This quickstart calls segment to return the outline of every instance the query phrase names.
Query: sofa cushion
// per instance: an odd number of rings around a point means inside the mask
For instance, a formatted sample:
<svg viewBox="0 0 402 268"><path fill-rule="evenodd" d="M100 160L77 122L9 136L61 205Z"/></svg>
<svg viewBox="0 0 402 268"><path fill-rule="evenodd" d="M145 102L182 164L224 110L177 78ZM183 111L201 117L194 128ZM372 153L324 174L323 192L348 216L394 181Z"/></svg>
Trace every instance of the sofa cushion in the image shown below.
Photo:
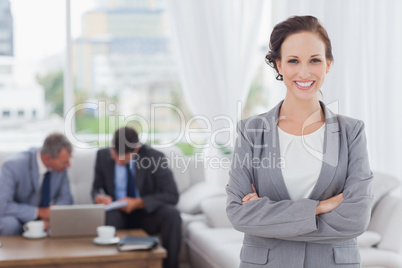
<svg viewBox="0 0 402 268"><path fill-rule="evenodd" d="M188 256L187 249L184 242L187 236L187 234L188 224L194 221L204 221L206 217L202 214L198 214L194 215L185 213L181 213L180 215L182 220L182 229L181 227L182 233L182 238L181 242L180 249L179 259L181 263L186 262L188 262Z"/></svg>
<svg viewBox="0 0 402 268"><path fill-rule="evenodd" d="M209 198L201 202L201 209L204 214L206 218L207 223L210 227L215 228L232 227L232 225L227 216L226 209L226 195L222 196L221 196Z"/></svg>
<svg viewBox="0 0 402 268"><path fill-rule="evenodd" d="M364 248L371 247L379 243L381 239L381 235L379 233L371 231L367 231L360 235L361 236L357 237L357 241L359 248Z"/></svg>
<svg viewBox="0 0 402 268"><path fill-rule="evenodd" d="M71 166L68 170L69 179L71 191L74 199L74 204L88 204L92 203L91 191L94 178L94 171L96 156L97 148L89 149L84 149L74 148L71 160Z"/></svg>
<svg viewBox="0 0 402 268"><path fill-rule="evenodd" d="M373 178L371 187L374 197L372 206L373 210L380 200L387 194L398 187L399 183L399 180L393 176L384 173L378 172L374 172L373 174Z"/></svg>
<svg viewBox="0 0 402 268"><path fill-rule="evenodd" d="M167 159L169 167L173 174L179 193L184 191L191 185L189 176L190 176L189 168L188 170L187 166L190 161L189 157L183 156L181 149L175 146L166 147L158 145L152 146L157 150L163 153Z"/></svg>
<svg viewBox="0 0 402 268"><path fill-rule="evenodd" d="M372 215L368 230L376 232L380 234L382 238L381 239L377 246L378 249L388 250L396 252L402 252L402 228L401 230L402 222L402 201L400 197L389 195L383 197L376 207Z"/></svg>
<svg viewBox="0 0 402 268"><path fill-rule="evenodd" d="M190 249L196 251L199 255L203 256L215 267L228 268L239 267L240 263L240 253L244 234L231 228L211 228L204 222L197 221L189 223L187 231L188 235L186 242Z"/></svg>
<svg viewBox="0 0 402 268"><path fill-rule="evenodd" d="M240 241L231 244L227 244L223 247L218 248L215 256L215 260L218 265L223 268L228 268L239 267L240 265L240 254L241 248L243 243Z"/></svg>
<svg viewBox="0 0 402 268"><path fill-rule="evenodd" d="M391 251L384 250L373 248L362 248L358 251L360 251L361 261L361 266L364 267L402 267L402 258L399 253L398 253Z"/></svg>
<svg viewBox="0 0 402 268"><path fill-rule="evenodd" d="M225 190L214 185L209 184L205 182L199 182L189 188L180 194L179 201L177 207L181 212L192 214L196 214L201 212L201 208L200 203L208 198L225 194Z"/></svg>

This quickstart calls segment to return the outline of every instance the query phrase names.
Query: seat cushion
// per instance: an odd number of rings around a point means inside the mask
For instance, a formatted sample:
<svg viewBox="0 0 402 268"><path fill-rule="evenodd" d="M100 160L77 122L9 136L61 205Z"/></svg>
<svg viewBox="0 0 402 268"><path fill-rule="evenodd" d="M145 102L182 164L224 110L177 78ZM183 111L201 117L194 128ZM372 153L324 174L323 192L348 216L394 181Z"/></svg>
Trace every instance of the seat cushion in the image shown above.
<svg viewBox="0 0 402 268"><path fill-rule="evenodd" d="M376 207L372 215L368 230L381 234L381 239L377 246L379 249L388 250L396 252L402 252L402 228L401 230L402 222L402 202L401 198L397 196L393 196L389 194L383 198L381 200Z"/></svg>
<svg viewBox="0 0 402 268"><path fill-rule="evenodd" d="M243 233L237 231L232 228L211 228L204 222L191 222L188 226L186 242L190 249L196 251L199 255L204 256L209 259L207 261L214 264L218 267L227 268L239 267L240 261L240 254L243 238Z"/></svg>
<svg viewBox="0 0 402 268"><path fill-rule="evenodd" d="M202 201L215 196L225 195L225 190L214 185L204 182L200 182L193 185L184 192L180 194L180 198L177 207L180 211L186 213L190 214L194 214L201 213L201 207L200 205Z"/></svg>
<svg viewBox="0 0 402 268"><path fill-rule="evenodd" d="M221 196L209 198L201 202L201 209L206 218L207 223L210 227L215 228L219 228L232 227L232 225L227 216L226 209L226 199L227 199L226 195L222 195L224 196Z"/></svg>
<svg viewBox="0 0 402 268"><path fill-rule="evenodd" d="M371 247L378 244L379 243L381 239L381 235L379 233L371 231L367 231L360 235L361 236L357 237L357 241L359 248L366 248Z"/></svg>
<svg viewBox="0 0 402 268"><path fill-rule="evenodd" d="M85 149L81 149L75 148L72 155L71 162L71 168L68 169L68 173L70 186L74 201L75 204L89 204L93 203L91 195L92 185L94 178L94 169L95 165L97 148Z"/></svg>
<svg viewBox="0 0 402 268"><path fill-rule="evenodd" d="M167 148L163 146L154 145L154 148L164 154L168 161L169 167L173 173L174 177L179 193L181 193L190 187L190 175L188 171L183 165L189 161L189 157L183 155L181 149L175 146L171 146Z"/></svg>
<svg viewBox="0 0 402 268"><path fill-rule="evenodd" d="M400 181L396 178L394 176L379 172L373 172L373 176L372 185L371 187L374 197L372 205L373 210L381 199L390 192L398 187Z"/></svg>
<svg viewBox="0 0 402 268"><path fill-rule="evenodd" d="M394 252L386 250L382 250L374 248L362 248L361 250L360 248L361 263L362 267L382 267L397 268L402 267L402 257L398 254Z"/></svg>

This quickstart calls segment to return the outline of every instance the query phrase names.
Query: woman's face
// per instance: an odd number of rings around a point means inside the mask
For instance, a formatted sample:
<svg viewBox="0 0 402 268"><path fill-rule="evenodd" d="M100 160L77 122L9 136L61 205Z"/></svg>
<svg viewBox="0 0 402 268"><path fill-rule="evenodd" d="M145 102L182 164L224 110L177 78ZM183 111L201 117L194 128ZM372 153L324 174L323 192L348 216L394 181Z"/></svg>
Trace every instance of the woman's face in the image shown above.
<svg viewBox="0 0 402 268"><path fill-rule="evenodd" d="M288 90L287 94L290 94L294 97L301 100L308 100L312 98L316 98L318 93L324 82L325 76L329 71L331 61L326 59L325 54L326 49L324 43L317 34L309 32L303 32L289 35L281 45L281 60L276 61L279 72L283 77L283 80Z"/></svg>

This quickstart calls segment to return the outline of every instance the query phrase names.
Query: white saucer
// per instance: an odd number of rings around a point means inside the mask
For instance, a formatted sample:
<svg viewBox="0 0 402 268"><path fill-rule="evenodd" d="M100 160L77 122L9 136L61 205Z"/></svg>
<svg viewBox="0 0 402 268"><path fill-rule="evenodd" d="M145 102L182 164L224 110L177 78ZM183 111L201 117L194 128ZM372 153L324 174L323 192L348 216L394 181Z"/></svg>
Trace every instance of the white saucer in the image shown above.
<svg viewBox="0 0 402 268"><path fill-rule="evenodd" d="M93 241L95 244L102 245L110 245L117 244L120 240L120 238L119 237L115 237L111 239L106 241L104 240L99 239L99 237L97 237L93 239Z"/></svg>
<svg viewBox="0 0 402 268"><path fill-rule="evenodd" d="M42 234L36 235L35 236L31 235L26 232L21 235L25 238L32 239L38 239L43 238L47 236L47 233L44 231Z"/></svg>

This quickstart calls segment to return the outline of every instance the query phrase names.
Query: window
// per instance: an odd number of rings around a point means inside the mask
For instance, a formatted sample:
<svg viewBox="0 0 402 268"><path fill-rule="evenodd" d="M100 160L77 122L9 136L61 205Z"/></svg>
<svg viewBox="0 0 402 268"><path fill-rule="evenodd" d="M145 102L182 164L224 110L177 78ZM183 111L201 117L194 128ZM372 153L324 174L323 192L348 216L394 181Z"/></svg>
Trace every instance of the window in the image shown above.
<svg viewBox="0 0 402 268"><path fill-rule="evenodd" d="M188 113L181 92L178 71L171 48L167 20L167 13L164 1L134 0L132 1L109 1L97 2L83 13L80 25L76 24L73 31L79 33L73 37L73 74L76 99L80 100L76 105L87 102L96 104L93 112L89 112L87 107L76 113L76 128L77 134L96 134L100 132L113 133L115 129L126 124L131 124L140 128L142 132L155 131L158 137L177 131L180 126L180 119L172 109L161 108L154 113L152 109L152 104L161 103L178 105L180 109ZM77 5L79 0L72 0L72 6ZM102 129L103 120L108 127Z"/></svg>
<svg viewBox="0 0 402 268"><path fill-rule="evenodd" d="M3 150L16 149L26 150L30 146L41 145L43 138L53 130L64 131L62 114L58 117L50 116L63 106L63 74L66 25L65 20L65 0L37 0L33 1L19 0L0 0L0 82L1 86L0 95L0 110L3 118L10 118L5 122L0 121L0 146ZM29 133L19 130L25 126L25 122L29 123L30 127ZM11 132L14 139L7 139ZM3 123L8 128L2 128Z"/></svg>
<svg viewBox="0 0 402 268"><path fill-rule="evenodd" d="M172 107L178 109L187 120L191 115L182 93L177 65L173 54L165 0L141 0L119 1L71 0L72 80L76 110L73 117L76 126L70 125L65 121L64 108L64 74L66 22L65 0L0 0L0 9L3 13L0 19L0 49L11 49L12 53L5 58L0 55L0 110L9 112L2 116L20 120L30 120L30 127L38 140L32 141L33 145L42 143L41 137L56 129L62 133L67 128L75 129L74 135L87 137L92 135L97 139L104 134L113 133L115 129L125 124L134 125L146 136L152 131L157 142L178 132L182 119ZM254 112L254 108L266 105L266 97L261 79L257 76L245 108L245 113L251 116ZM23 125L16 123L15 128L15 141L26 138L18 128ZM2 132L0 123L0 146L4 148L14 145L1 143ZM154 104L163 104L156 108Z"/></svg>

